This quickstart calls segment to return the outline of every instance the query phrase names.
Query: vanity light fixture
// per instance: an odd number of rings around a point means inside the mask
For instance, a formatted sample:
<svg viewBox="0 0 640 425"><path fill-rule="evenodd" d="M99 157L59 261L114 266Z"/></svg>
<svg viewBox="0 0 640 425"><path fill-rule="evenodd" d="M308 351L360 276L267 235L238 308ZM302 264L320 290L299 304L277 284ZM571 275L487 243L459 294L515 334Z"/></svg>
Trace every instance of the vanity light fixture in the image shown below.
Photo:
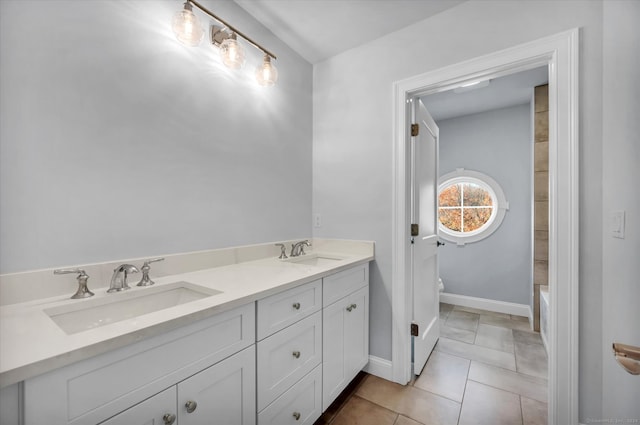
<svg viewBox="0 0 640 425"><path fill-rule="evenodd" d="M256 68L256 78L259 85L264 86L272 86L276 83L278 76L278 72L276 67L271 63L271 59L269 55L265 54L264 58L263 63Z"/></svg>
<svg viewBox="0 0 640 425"><path fill-rule="evenodd" d="M263 63L256 68L256 78L260 86L273 86L277 80L278 72L270 59L276 59L275 55L254 41L194 0L186 0L183 10L179 11L174 17L172 27L177 39L186 46L196 46L200 44L204 32L197 17L193 12L193 6L220 23L222 27L211 25L210 30L210 43L220 49L222 61L226 66L232 69L240 69L246 62L244 47L237 41L238 35L248 43L264 53Z"/></svg>

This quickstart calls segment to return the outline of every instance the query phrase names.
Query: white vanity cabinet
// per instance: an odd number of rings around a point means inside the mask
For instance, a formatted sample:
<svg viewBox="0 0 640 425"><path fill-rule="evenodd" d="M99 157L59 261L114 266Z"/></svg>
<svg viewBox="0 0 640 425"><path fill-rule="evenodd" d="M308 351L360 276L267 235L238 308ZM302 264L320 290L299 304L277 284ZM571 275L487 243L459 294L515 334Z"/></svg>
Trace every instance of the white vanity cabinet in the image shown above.
<svg viewBox="0 0 640 425"><path fill-rule="evenodd" d="M176 414L181 424L204 423L187 419L183 406L188 401L204 395L207 400L198 402L197 412L209 412L228 396L243 404L241 421L235 420L227 423L249 425L255 424L255 304L251 303L168 332L24 381L24 421L25 425L57 424L97 424L111 418L118 423L129 423L116 421L117 415L135 406L131 412L132 418L155 418L155 415ZM146 401L156 409L154 397L175 386L178 399L159 412L148 410L142 403ZM234 404L224 402L222 410L232 412ZM242 374L247 379L239 379Z"/></svg>
<svg viewBox="0 0 640 425"><path fill-rule="evenodd" d="M176 388L172 387L150 398L104 422L100 425L172 425L176 423Z"/></svg>
<svg viewBox="0 0 640 425"><path fill-rule="evenodd" d="M322 281L318 280L257 301L257 317L258 339L263 338L257 342L257 389L258 421L260 425L270 424L274 425L295 424L312 424L322 414L321 403L322 319Z"/></svg>
<svg viewBox="0 0 640 425"><path fill-rule="evenodd" d="M101 425L145 425L149 424L168 425L176 424L185 425L210 425L212 418L220 424L231 425L255 425L255 347L251 346L160 393L102 423Z"/></svg>
<svg viewBox="0 0 640 425"><path fill-rule="evenodd" d="M323 312L323 411L327 409L336 398L368 362L369 336L369 294L368 263L327 277L323 281L323 297L325 301Z"/></svg>

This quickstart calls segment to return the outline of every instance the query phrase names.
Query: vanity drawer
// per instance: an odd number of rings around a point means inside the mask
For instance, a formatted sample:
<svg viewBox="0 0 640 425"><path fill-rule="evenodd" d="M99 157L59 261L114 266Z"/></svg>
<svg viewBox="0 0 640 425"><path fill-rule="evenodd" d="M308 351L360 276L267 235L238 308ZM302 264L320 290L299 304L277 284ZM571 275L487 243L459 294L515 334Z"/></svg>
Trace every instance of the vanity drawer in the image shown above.
<svg viewBox="0 0 640 425"><path fill-rule="evenodd" d="M255 340L255 305L251 303L151 338L53 371L24 381L24 399L25 425L56 424L83 424L98 423L106 419L251 345Z"/></svg>
<svg viewBox="0 0 640 425"><path fill-rule="evenodd" d="M261 340L274 333L321 309L322 299L322 280L312 282L257 301L257 339Z"/></svg>
<svg viewBox="0 0 640 425"><path fill-rule="evenodd" d="M369 281L369 263L351 268L323 278L323 306L325 307L367 285Z"/></svg>
<svg viewBox="0 0 640 425"><path fill-rule="evenodd" d="M303 378L266 408L258 414L258 425L311 425L322 415L322 366L318 365L315 369Z"/></svg>
<svg viewBox="0 0 640 425"><path fill-rule="evenodd" d="M257 345L257 387L258 411L262 410L320 363L322 359L322 322L321 310L312 315L261 341Z"/></svg>

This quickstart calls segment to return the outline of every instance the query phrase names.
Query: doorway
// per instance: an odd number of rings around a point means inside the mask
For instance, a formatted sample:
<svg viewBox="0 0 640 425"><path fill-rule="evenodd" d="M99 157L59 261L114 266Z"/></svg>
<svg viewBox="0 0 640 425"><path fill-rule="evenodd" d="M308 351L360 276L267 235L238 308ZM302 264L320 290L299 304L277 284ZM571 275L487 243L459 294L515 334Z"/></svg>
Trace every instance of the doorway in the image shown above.
<svg viewBox="0 0 640 425"><path fill-rule="evenodd" d="M403 384L409 382L411 371L411 350L410 327L412 308L410 281L410 192L407 180L407 167L410 114L409 99L419 94L437 93L479 80L494 78L542 66L549 66L549 177L550 181L549 210L549 280L551 288L549 343L549 409L548 416L550 424L577 424L578 338L578 152L578 115L577 110L579 33L577 29L417 76L394 84L394 225L393 229L392 356L393 381Z"/></svg>

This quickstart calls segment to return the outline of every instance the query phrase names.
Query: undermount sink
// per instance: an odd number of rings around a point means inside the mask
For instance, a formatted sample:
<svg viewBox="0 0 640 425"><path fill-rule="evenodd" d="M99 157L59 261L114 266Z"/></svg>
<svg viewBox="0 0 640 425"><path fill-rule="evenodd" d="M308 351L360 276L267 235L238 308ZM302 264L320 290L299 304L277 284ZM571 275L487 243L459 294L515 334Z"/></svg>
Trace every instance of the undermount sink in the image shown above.
<svg viewBox="0 0 640 425"><path fill-rule="evenodd" d="M69 305L51 308L43 310L65 333L72 334L122 321L187 303L222 293L223 292L207 288L187 282L181 281L173 283L134 290L130 290L92 300L87 300Z"/></svg>
<svg viewBox="0 0 640 425"><path fill-rule="evenodd" d="M306 255L302 255L297 257L291 257L283 261L297 264L317 266L334 265L339 261L341 261L345 258L321 254L310 254Z"/></svg>

